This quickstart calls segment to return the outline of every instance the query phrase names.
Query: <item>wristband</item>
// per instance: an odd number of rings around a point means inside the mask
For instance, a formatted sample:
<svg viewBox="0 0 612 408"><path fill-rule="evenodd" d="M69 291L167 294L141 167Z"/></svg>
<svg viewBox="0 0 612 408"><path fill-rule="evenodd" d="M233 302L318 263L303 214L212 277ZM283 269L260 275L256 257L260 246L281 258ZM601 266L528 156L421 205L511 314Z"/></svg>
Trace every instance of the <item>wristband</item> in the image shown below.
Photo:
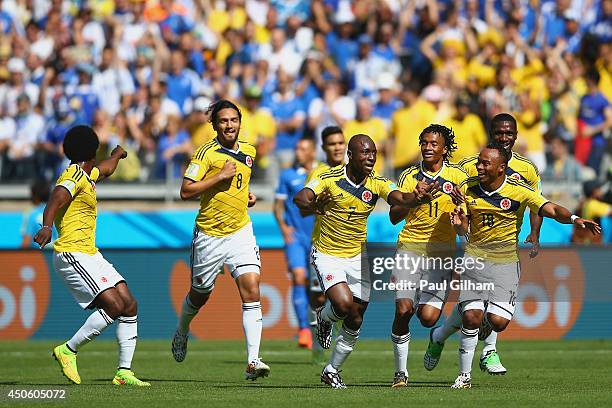
<svg viewBox="0 0 612 408"><path fill-rule="evenodd" d="M47 229L51 231L52 231L52 227L50 226L44 225L40 228L43 229Z"/></svg>
<svg viewBox="0 0 612 408"><path fill-rule="evenodd" d="M570 221L571 219L571 224L574 224L576 220L576 219L580 218L580 217L574 214L572 216L571 214Z"/></svg>

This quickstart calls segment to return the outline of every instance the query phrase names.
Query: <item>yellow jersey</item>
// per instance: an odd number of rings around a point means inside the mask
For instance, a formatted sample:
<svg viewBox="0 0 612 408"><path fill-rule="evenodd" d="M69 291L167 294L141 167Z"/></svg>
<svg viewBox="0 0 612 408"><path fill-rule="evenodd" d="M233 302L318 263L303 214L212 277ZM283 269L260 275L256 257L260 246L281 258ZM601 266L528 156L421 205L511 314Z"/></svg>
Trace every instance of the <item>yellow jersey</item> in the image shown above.
<svg viewBox="0 0 612 408"><path fill-rule="evenodd" d="M430 174L423 169L422 165L412 166L403 171L398 180L398 189L403 192L413 192L418 181L425 179L432 183L436 181L440 184L440 195L434 200L410 209L408 214L405 218L406 222L398 238L398 246L429 253L429 254L455 248L455 230L451 224L449 215L455 208L450 195L455 186L459 186L468 179L468 175L460 166L445 163L436 174ZM426 243L437 244L428 246L414 245L405 246L405 243Z"/></svg>
<svg viewBox="0 0 612 408"><path fill-rule="evenodd" d="M200 209L196 218L196 224L200 230L209 235L217 237L224 237L237 231L250 222L247 210L249 186L252 169L256 154L255 148L250 144L240 141L237 150L231 150L222 146L216 138L199 147L194 154L185 172L184 177L195 182L214 176L220 172L226 161L230 160L236 163L237 169L235 176L231 179L218 183L201 194L200 201Z"/></svg>
<svg viewBox="0 0 612 408"><path fill-rule="evenodd" d="M541 184L540 175L536 166L527 158L513 151L506 170L506 175L511 178L525 182L528 186L538 192L541 192ZM476 177L477 175L476 165L478 161L478 155L474 155L463 160L458 163L467 173L471 177Z"/></svg>
<svg viewBox="0 0 612 408"><path fill-rule="evenodd" d="M377 147L377 158L374 170L381 174L384 169L385 161L384 153L382 148L387 138L387 132L384 121L377 117L373 117L365 121L352 120L345 122L343 131L347 145L351 137L357 134L365 134L371 137Z"/></svg>
<svg viewBox="0 0 612 408"><path fill-rule="evenodd" d="M594 220L602 217L606 217L612 213L612 207L611 205L593 198L588 198L584 203L582 207L582 218Z"/></svg>
<svg viewBox="0 0 612 408"><path fill-rule="evenodd" d="M465 203L470 221L468 240L466 252L473 256L481 257L493 262L504 263L518 261L517 243L523 220L524 213L527 206L533 213L538 213L542 206L549 202L538 192L523 182L506 176L504 182L496 191L488 192L481 187L477 178L473 177L466 180L461 187L466 197Z"/></svg>
<svg viewBox="0 0 612 408"><path fill-rule="evenodd" d="M317 167L313 168L307 177L305 181L305 186L313 179L319 177L323 173L331 168L330 164L320 162ZM321 221L320 220L321 216L317 214L315 216L315 220L313 228L312 236L311 240L314 240L314 237L320 234Z"/></svg>
<svg viewBox="0 0 612 408"><path fill-rule="evenodd" d="M436 109L433 104L419 98L412 106L403 108L393 113L391 120L391 133L395 140L395 148L393 154L393 168L401 168L411 163L417 162L420 154L419 137L421 130L431 124L436 114Z"/></svg>
<svg viewBox="0 0 612 408"><path fill-rule="evenodd" d="M99 169L94 167L89 176L78 164L72 164L60 175L55 186L63 186L70 194L73 200L57 213L54 221L59 237L54 243L54 251L59 252L79 252L92 255L98 251L95 245L95 237L97 213L97 201L95 183L99 177Z"/></svg>
<svg viewBox="0 0 612 408"><path fill-rule="evenodd" d="M454 131L457 148L452 154L452 158L454 162L460 161L470 156L477 154L487 144L487 136L481 120L477 115L469 113L460 121L452 117L442 122L442 124L450 128Z"/></svg>
<svg viewBox="0 0 612 408"><path fill-rule="evenodd" d="M330 169L310 181L306 186L316 194L327 191L333 198L326 208L326 214L320 217L320 232L313 236L313 246L322 253L343 258L353 257L361 253L361 246L366 240L367 231L366 226L368 217L375 207L376 203L379 198L386 200L390 192L397 189L396 185L389 179L379 176L374 171L360 184L355 184L346 176L346 165L341 165Z"/></svg>

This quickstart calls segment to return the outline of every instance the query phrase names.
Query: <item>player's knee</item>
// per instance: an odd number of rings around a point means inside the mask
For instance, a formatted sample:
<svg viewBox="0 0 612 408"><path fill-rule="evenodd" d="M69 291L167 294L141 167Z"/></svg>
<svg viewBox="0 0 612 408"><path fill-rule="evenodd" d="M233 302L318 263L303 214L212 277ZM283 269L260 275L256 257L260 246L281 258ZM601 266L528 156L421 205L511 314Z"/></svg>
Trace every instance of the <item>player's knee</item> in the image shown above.
<svg viewBox="0 0 612 408"><path fill-rule="evenodd" d="M413 315L414 311L413 305L411 301L403 299L396 302L395 315L396 319L404 319L409 318Z"/></svg>
<svg viewBox="0 0 612 408"><path fill-rule="evenodd" d="M464 328L469 329L475 329L480 327L482 320L483 314L481 310L468 310L463 313L462 320L462 324Z"/></svg>
<svg viewBox="0 0 612 408"><path fill-rule="evenodd" d="M325 301L325 297L323 293L321 292L322 293L311 292L309 299L311 308L314 310L324 305Z"/></svg>
<svg viewBox="0 0 612 408"><path fill-rule="evenodd" d="M499 332L500 332L506 329L509 324L510 320L508 320L500 316L499 316L492 314L488 314L487 318L488 318L490 324L494 331Z"/></svg>
<svg viewBox="0 0 612 408"><path fill-rule="evenodd" d="M137 314L137 302L132 296L129 300L124 300L124 307L123 316L136 316Z"/></svg>
<svg viewBox="0 0 612 408"><path fill-rule="evenodd" d="M295 285L306 286L307 283L306 272L304 269L300 268L296 268L292 270L293 285L294 284Z"/></svg>
<svg viewBox="0 0 612 408"><path fill-rule="evenodd" d="M424 327L429 328L433 327L436 323L438 319L437 316L427 315L421 315L420 314L419 319L421 323Z"/></svg>
<svg viewBox="0 0 612 408"><path fill-rule="evenodd" d="M120 316L123 315L124 311L125 304L123 300L118 296L117 296L106 302L103 308L107 315L113 319L115 319Z"/></svg>
<svg viewBox="0 0 612 408"><path fill-rule="evenodd" d="M336 315L340 317L345 317L350 315L351 313L352 302L351 302L347 299L342 299L340 300L332 303L333 308Z"/></svg>

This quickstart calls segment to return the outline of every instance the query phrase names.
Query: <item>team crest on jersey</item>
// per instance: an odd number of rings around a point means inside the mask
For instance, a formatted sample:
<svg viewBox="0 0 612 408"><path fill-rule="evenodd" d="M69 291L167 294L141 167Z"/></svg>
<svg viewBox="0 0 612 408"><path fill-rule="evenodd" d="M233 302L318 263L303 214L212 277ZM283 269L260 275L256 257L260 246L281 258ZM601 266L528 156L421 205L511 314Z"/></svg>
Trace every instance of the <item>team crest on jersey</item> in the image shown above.
<svg viewBox="0 0 612 408"><path fill-rule="evenodd" d="M447 181L447 182L444 183L442 187L444 193L449 194L452 192L453 188L453 187L452 183Z"/></svg>
<svg viewBox="0 0 612 408"><path fill-rule="evenodd" d="M505 198L500 201L500 205L503 210L507 210L510 209L511 205L511 200L507 198Z"/></svg>
<svg viewBox="0 0 612 408"><path fill-rule="evenodd" d="M248 167L252 167L253 163L253 161L251 157L247 155L245 161Z"/></svg>
<svg viewBox="0 0 612 408"><path fill-rule="evenodd" d="M365 190L362 194L361 197L363 202L369 203L372 199L372 194L369 190Z"/></svg>
<svg viewBox="0 0 612 408"><path fill-rule="evenodd" d="M514 172L516 173L513 173L510 177L518 181L521 181L522 179L520 175L521 174Z"/></svg>

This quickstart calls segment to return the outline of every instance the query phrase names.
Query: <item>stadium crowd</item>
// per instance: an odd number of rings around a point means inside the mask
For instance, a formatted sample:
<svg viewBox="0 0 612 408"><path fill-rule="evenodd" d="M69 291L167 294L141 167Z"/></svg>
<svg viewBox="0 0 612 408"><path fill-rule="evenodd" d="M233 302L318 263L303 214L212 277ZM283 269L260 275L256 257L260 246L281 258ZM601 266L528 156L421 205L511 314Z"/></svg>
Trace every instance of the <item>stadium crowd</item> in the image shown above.
<svg viewBox="0 0 612 408"><path fill-rule="evenodd" d="M612 0L220 0L0 0L0 133L1 179L8 182L42 178L53 181L67 164L60 147L66 130L76 124L92 125L100 138L104 158L119 143L130 153L112 178L121 181L142 181L180 177L194 149L215 135L206 110L213 99L225 98L239 102L243 113L241 137L257 146L256 177L274 180L280 168L291 165L297 140L309 134L317 139L324 126L340 125L347 136L365 132L377 143L379 154L377 169L392 177L419 158L418 135L429 123L441 123L454 129L458 146L454 162L475 153L488 142L485 130L491 117L500 112L512 112L518 120L519 139L515 148L533 161L545 179L577 181L606 178L610 167L610 135L612 121Z"/></svg>

